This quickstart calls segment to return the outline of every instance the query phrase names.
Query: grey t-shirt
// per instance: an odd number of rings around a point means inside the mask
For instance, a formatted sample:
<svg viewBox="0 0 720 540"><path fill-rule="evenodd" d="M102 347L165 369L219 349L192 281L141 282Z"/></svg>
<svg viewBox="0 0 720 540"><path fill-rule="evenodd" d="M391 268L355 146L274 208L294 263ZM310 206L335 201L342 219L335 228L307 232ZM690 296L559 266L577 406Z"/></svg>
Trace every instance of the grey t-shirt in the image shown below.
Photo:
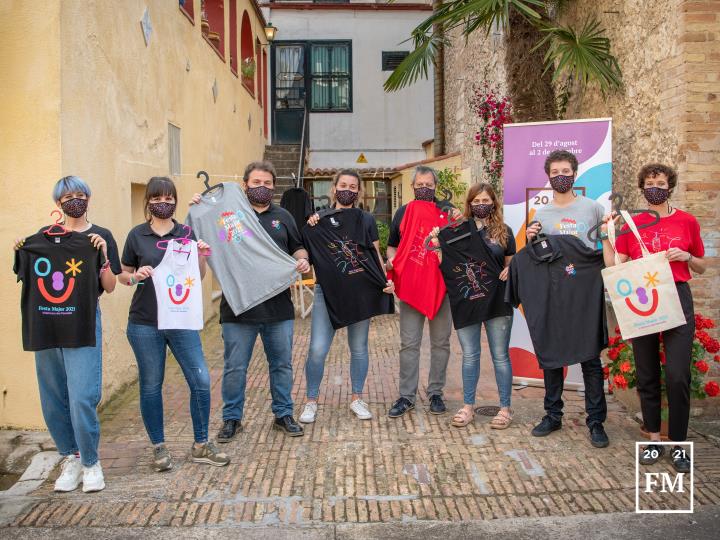
<svg viewBox="0 0 720 540"><path fill-rule="evenodd" d="M191 226L196 237L208 243L212 251L208 263L220 284L224 296L234 314L238 315L285 291L297 278L296 261L276 244L260 223L244 192L236 183L221 183L216 193L205 195L199 204L191 206L186 223Z"/></svg>
<svg viewBox="0 0 720 540"><path fill-rule="evenodd" d="M603 206L594 200L578 195L574 202L565 207L557 207L551 202L537 211L532 221L539 221L542 226L542 232L547 235L560 234L576 236L592 249L599 247L587 238L587 232L601 221L605 213Z"/></svg>

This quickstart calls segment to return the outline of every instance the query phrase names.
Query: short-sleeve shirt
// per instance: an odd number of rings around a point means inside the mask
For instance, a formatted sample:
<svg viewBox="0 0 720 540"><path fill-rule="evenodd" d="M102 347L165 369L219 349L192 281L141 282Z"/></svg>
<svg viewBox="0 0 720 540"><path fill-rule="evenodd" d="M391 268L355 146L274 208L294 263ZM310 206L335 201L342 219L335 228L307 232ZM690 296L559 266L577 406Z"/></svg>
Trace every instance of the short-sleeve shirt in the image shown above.
<svg viewBox="0 0 720 540"><path fill-rule="evenodd" d="M563 207L557 207L552 202L539 209L532 221L539 221L542 226L542 232L547 235L561 234L574 236L578 238L587 246L593 250L597 247L596 242L589 240L587 234L589 230L602 221L605 211L602 205L592 199L579 195L570 205Z"/></svg>
<svg viewBox="0 0 720 540"><path fill-rule="evenodd" d="M700 233L700 227L698 221L693 215L676 208L672 215L660 218L659 223L638 231L643 242L649 251L653 253L664 251L674 247L687 252L696 257L704 257L704 245ZM642 256L640 245L632 233L616 237L616 251L637 260ZM670 264L675 282L688 282L691 278L688 263L684 261L671 261ZM643 213L632 217L637 226L651 222L654 218L650 213ZM627 224L621 230L628 230Z"/></svg>
<svg viewBox="0 0 720 540"><path fill-rule="evenodd" d="M161 263L166 251L157 247L157 242L163 239L182 238L187 234L185 227L174 220L174 227L170 232L162 236L154 232L149 223L143 223L130 230L127 237L121 259L123 265L138 269L143 266L150 266L154 268ZM157 303L155 290L151 276L137 284L131 303L129 315L129 323L150 326L157 326ZM190 231L189 238L196 240L195 235Z"/></svg>
<svg viewBox="0 0 720 540"><path fill-rule="evenodd" d="M400 245L401 235L400 227L408 205L404 205L400 206L394 215L390 226L390 230L387 245L391 247L397 247ZM439 211L443 211L448 206L453 207L451 204L444 202L442 207L440 201L436 199L433 199Z"/></svg>
<svg viewBox="0 0 720 540"><path fill-rule="evenodd" d="M223 295L220 306L220 317L221 323L266 323L277 322L294 319L294 311L289 288L282 292L254 307L236 316ZM255 212L262 226L268 233L273 240L282 250L291 255L300 249L304 249L303 243L293 217L288 211L277 205L271 203L267 210L261 213Z"/></svg>

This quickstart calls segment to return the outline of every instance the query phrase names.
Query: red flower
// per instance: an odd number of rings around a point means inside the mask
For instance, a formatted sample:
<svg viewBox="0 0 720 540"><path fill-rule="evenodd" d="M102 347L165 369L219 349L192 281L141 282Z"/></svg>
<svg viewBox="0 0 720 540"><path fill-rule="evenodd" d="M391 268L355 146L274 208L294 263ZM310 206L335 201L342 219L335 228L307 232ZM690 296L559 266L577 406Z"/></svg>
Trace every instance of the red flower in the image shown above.
<svg viewBox="0 0 720 540"><path fill-rule="evenodd" d="M609 383L608 385L608 389L609 393L613 394L614 387L612 383Z"/></svg>
<svg viewBox="0 0 720 540"><path fill-rule="evenodd" d="M608 343L609 346L612 347L619 343L621 341L621 337L619 336L614 336L609 338Z"/></svg>
<svg viewBox="0 0 720 540"><path fill-rule="evenodd" d="M709 369L709 366L705 361L701 360L695 363L695 367L697 368L700 373L707 373Z"/></svg>
<svg viewBox="0 0 720 540"><path fill-rule="evenodd" d="M606 381L609 377L610 371L608 366L604 366L603 369L603 376Z"/></svg>
<svg viewBox="0 0 720 540"><path fill-rule="evenodd" d="M613 383L620 388L625 389L628 385L627 381L623 375L615 375L613 379Z"/></svg>
<svg viewBox="0 0 720 540"><path fill-rule="evenodd" d="M717 382L713 381L709 381L705 386L704 389L707 395L711 397L713 397L717 396L720 392L720 387Z"/></svg>
<svg viewBox="0 0 720 540"><path fill-rule="evenodd" d="M617 359L619 355L619 350L615 348L613 348L608 351L608 357L613 361L617 360Z"/></svg>
<svg viewBox="0 0 720 540"><path fill-rule="evenodd" d="M710 353L716 353L720 351L720 342L717 341L719 340L711 339L707 345L705 346L706 350Z"/></svg>
<svg viewBox="0 0 720 540"><path fill-rule="evenodd" d="M660 350L659 355L660 361L662 365L666 365L666 357L665 352L661 351Z"/></svg>
<svg viewBox="0 0 720 540"><path fill-rule="evenodd" d="M621 333L620 331L620 327L618 326L616 326L614 330L615 335L616 334L620 334Z"/></svg>
<svg viewBox="0 0 720 540"><path fill-rule="evenodd" d="M624 373L627 373L631 371L632 367L630 363L631 362L624 361L620 366L620 371Z"/></svg>
<svg viewBox="0 0 720 540"><path fill-rule="evenodd" d="M720 362L720 355L715 355L713 358L714 361L716 362Z"/></svg>

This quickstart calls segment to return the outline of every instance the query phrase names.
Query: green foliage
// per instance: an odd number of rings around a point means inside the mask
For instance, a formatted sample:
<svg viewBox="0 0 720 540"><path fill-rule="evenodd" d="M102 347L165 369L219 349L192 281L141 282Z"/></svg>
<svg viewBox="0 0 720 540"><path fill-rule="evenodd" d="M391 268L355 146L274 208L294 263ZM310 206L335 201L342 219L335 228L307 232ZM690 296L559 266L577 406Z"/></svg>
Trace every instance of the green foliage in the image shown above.
<svg viewBox="0 0 720 540"><path fill-rule="evenodd" d="M464 207L464 199L467 189L467 185L460 180L461 172L456 172L449 168L438 171L439 182L437 188L438 198L443 198L448 195L452 196L451 200L454 206L462 211Z"/></svg>
<svg viewBox="0 0 720 540"><path fill-rule="evenodd" d="M386 258L387 244L390 230L388 224L383 221L376 220L378 230L380 251L383 258Z"/></svg>
<svg viewBox="0 0 720 540"><path fill-rule="evenodd" d="M439 44L446 42L444 33L460 27L465 38L481 28L487 36L493 28L500 27L509 30L511 13L517 13L545 34L536 47L547 46L547 52L544 59L546 70L555 69L553 81L562 76L566 78L573 76L580 84L598 83L603 93L621 88L621 72L616 59L610 52L610 41L604 34L604 30L595 19L589 18L579 31L571 27L554 24L548 14L560 11L567 2L546 0L445 0L433 13L413 30L410 38L415 48L394 71L384 85L386 92L396 91L412 84L422 77L428 76L430 66L436 62Z"/></svg>

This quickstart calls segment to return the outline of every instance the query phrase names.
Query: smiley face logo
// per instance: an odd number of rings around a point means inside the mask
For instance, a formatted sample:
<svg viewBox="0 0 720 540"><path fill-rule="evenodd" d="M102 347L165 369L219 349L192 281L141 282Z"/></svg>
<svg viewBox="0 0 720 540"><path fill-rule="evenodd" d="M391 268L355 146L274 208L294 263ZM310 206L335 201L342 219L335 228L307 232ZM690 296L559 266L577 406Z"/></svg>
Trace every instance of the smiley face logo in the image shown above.
<svg viewBox="0 0 720 540"><path fill-rule="evenodd" d="M66 263L69 267L65 274L72 272L73 276L68 278L67 287L65 284L65 276L62 272L58 271L53 272L51 276L53 290L59 292L65 289L64 293L59 296L54 296L46 287L44 278L51 273L52 266L49 260L45 257L41 257L36 260L34 267L35 274L38 276L37 281L38 289L43 298L49 302L55 304L61 304L67 301L74 289L76 279L75 275L82 272L79 267L83 261L76 262L74 258Z"/></svg>
<svg viewBox="0 0 720 540"><path fill-rule="evenodd" d="M168 287L168 292L170 300L176 305L181 305L188 299L193 280L188 278L185 282L185 288L183 284L175 281L175 275L169 274L166 280Z"/></svg>
<svg viewBox="0 0 720 540"><path fill-rule="evenodd" d="M659 302L659 296L657 290L654 286L658 281L655 273L652 277L653 288L650 294L651 298L648 298L648 290L644 287L637 287L634 292L639 303L643 306L651 305L644 309L635 305L631 297L633 293L633 287L628 279L622 279L617 282L616 286L616 290L620 295L624 297L626 304L631 311L637 315L643 317L647 317L651 315L657 310ZM646 274L646 280L648 279Z"/></svg>

